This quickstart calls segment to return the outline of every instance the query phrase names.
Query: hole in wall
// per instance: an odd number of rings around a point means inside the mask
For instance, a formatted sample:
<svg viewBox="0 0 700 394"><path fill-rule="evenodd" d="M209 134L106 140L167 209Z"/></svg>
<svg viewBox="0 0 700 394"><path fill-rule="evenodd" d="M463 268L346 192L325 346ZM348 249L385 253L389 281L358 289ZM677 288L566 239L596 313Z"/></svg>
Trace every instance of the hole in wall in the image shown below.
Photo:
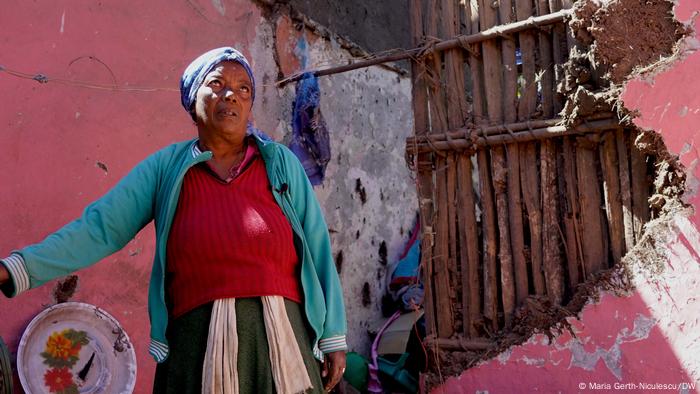
<svg viewBox="0 0 700 394"><path fill-rule="evenodd" d="M568 61L556 70L561 73L555 82L558 94L564 99L560 114L566 126L573 127L602 112L613 112L620 120L620 127L592 137L570 138L572 151L568 152L561 141L555 142L557 166L562 166L566 155L587 152L590 162L582 164L598 182L594 190L586 190L584 194L597 194L601 204L599 226L601 234L591 234L587 226L579 230L579 237L598 237L603 244L600 267L592 271L579 266L572 270L565 265L561 267L563 290L561 304L553 303L546 291L539 296L533 287L537 270L532 265L531 231L526 225L524 254L528 264L528 297L517 306L510 322L506 322L503 310L499 310L496 325L489 321L475 322L477 335L496 343L485 350L454 350L432 347L432 371L425 376L428 388L439 383L447 376L457 375L479 362L495 356L509 347L523 342L538 331L553 337L567 328L566 318L578 314L586 303L597 298L603 289L623 296L633 289L629 267L640 267L650 272L661 272L664 262L654 247L654 223L663 222L685 207L681 199L685 186L685 171L676 158L668 152L660 135L652 131L638 129L630 121L635 115L625 109L619 99L624 80L637 75L652 75L677 60L679 43L689 30L672 17L672 3L667 1L618 0L603 4L596 2L579 2L574 5L575 14L569 25L578 43L570 49ZM625 243L626 218L622 218L622 239L618 228L610 222L611 207L606 204L606 193L610 193L609 177L606 173L606 160L614 157L621 170L623 161L621 151L626 153L626 170L629 174L636 173L637 185L630 174L626 183L618 178L620 193L644 190L643 209L639 210L631 225L633 243ZM561 239L565 239L565 216L571 213L569 203L560 195L546 197L555 199L564 213L559 220ZM455 333L463 332L460 300L455 300L454 307ZM566 180L558 177L555 190L566 190ZM495 275L499 278L498 304L503 302L499 268ZM458 333L451 337L456 347L460 347L462 338ZM450 281L450 285L459 294L462 290L459 283ZM566 263L567 245L561 245L561 252ZM485 254L485 245L479 244L479 254ZM621 46L628 48L623 51L613 49ZM535 155L540 159L541 145ZM522 220L528 221L527 212ZM538 97L538 107L543 98Z"/></svg>

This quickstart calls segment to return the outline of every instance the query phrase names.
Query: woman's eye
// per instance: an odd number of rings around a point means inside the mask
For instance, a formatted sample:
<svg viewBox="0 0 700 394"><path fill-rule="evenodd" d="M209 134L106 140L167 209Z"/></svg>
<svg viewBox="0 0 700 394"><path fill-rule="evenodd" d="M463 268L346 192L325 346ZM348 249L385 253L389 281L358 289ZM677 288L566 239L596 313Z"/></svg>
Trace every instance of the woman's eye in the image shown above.
<svg viewBox="0 0 700 394"><path fill-rule="evenodd" d="M250 87L246 86L242 86L240 89L240 91L245 92L250 92Z"/></svg>
<svg viewBox="0 0 700 394"><path fill-rule="evenodd" d="M221 82L217 80L213 80L209 82L209 86L214 87L219 87L221 86Z"/></svg>

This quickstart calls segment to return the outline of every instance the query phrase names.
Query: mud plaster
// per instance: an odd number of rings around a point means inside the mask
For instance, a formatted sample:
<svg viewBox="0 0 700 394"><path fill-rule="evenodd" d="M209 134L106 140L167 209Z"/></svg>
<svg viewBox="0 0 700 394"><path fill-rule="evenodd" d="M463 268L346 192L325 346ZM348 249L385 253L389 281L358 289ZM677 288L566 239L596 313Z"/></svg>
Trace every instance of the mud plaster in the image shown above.
<svg viewBox="0 0 700 394"><path fill-rule="evenodd" d="M54 300L56 304L63 303L68 301L72 298L76 291L78 286L79 277L76 275L71 275L62 280L57 282L55 287L53 293Z"/></svg>
<svg viewBox="0 0 700 394"><path fill-rule="evenodd" d="M565 118L567 124L574 124L582 117L601 111L614 109L623 110L618 103L622 83L629 77L650 72L656 64L666 64L678 54L678 43L688 31L686 27L674 19L672 12L673 3L665 0L642 1L638 0L616 0L614 1L579 1L574 4L574 12L569 27L578 44L570 53L569 61L563 67L565 76L557 87L558 92L566 96L567 101L561 115Z"/></svg>

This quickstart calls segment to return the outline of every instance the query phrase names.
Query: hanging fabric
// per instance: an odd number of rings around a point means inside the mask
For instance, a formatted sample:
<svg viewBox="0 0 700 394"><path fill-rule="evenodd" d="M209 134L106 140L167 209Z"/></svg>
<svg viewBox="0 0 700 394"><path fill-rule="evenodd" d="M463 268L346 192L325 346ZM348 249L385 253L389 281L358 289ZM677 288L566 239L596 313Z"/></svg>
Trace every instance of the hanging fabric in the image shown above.
<svg viewBox="0 0 700 394"><path fill-rule="evenodd" d="M320 109L320 90L316 76L306 72L297 85L296 99L294 103L292 124L293 128L292 138L289 147L298 158L302 164L309 179L314 186L322 183L325 175L326 166L330 159L330 144L328 131Z"/></svg>

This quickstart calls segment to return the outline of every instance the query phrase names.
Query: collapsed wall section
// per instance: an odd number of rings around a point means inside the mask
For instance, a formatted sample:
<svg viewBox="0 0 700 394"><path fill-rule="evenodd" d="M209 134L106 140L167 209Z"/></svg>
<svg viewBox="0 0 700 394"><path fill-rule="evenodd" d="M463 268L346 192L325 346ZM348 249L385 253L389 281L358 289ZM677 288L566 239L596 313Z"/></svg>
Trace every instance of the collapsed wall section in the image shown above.
<svg viewBox="0 0 700 394"><path fill-rule="evenodd" d="M583 285L570 304L564 308L529 302L522 311L520 327L501 343L506 345L487 353L491 360L464 353L441 355L439 373L427 377L425 383L439 385L433 392L455 392L462 390L513 391L516 385L502 376L519 376L517 387L529 390L570 391L589 389L643 389L664 388L678 392L694 392L700 379L700 366L695 356L700 346L697 334L698 310L695 296L700 286L697 220L694 211L697 204L696 151L692 147L697 137L697 84L690 75L698 62L693 20L688 9L697 9L697 5L659 1L644 2L624 1L575 3L575 14L569 24L579 44L571 50L558 91L567 98L562 113L567 125L574 126L586 116L601 111L616 110L624 123L638 131L635 148L656 158L651 164L653 193L649 201L653 220L645 225L642 239L615 267ZM460 371L459 363L470 368L457 379L446 379L447 375ZM683 17L678 14L683 5L686 10Z"/></svg>

